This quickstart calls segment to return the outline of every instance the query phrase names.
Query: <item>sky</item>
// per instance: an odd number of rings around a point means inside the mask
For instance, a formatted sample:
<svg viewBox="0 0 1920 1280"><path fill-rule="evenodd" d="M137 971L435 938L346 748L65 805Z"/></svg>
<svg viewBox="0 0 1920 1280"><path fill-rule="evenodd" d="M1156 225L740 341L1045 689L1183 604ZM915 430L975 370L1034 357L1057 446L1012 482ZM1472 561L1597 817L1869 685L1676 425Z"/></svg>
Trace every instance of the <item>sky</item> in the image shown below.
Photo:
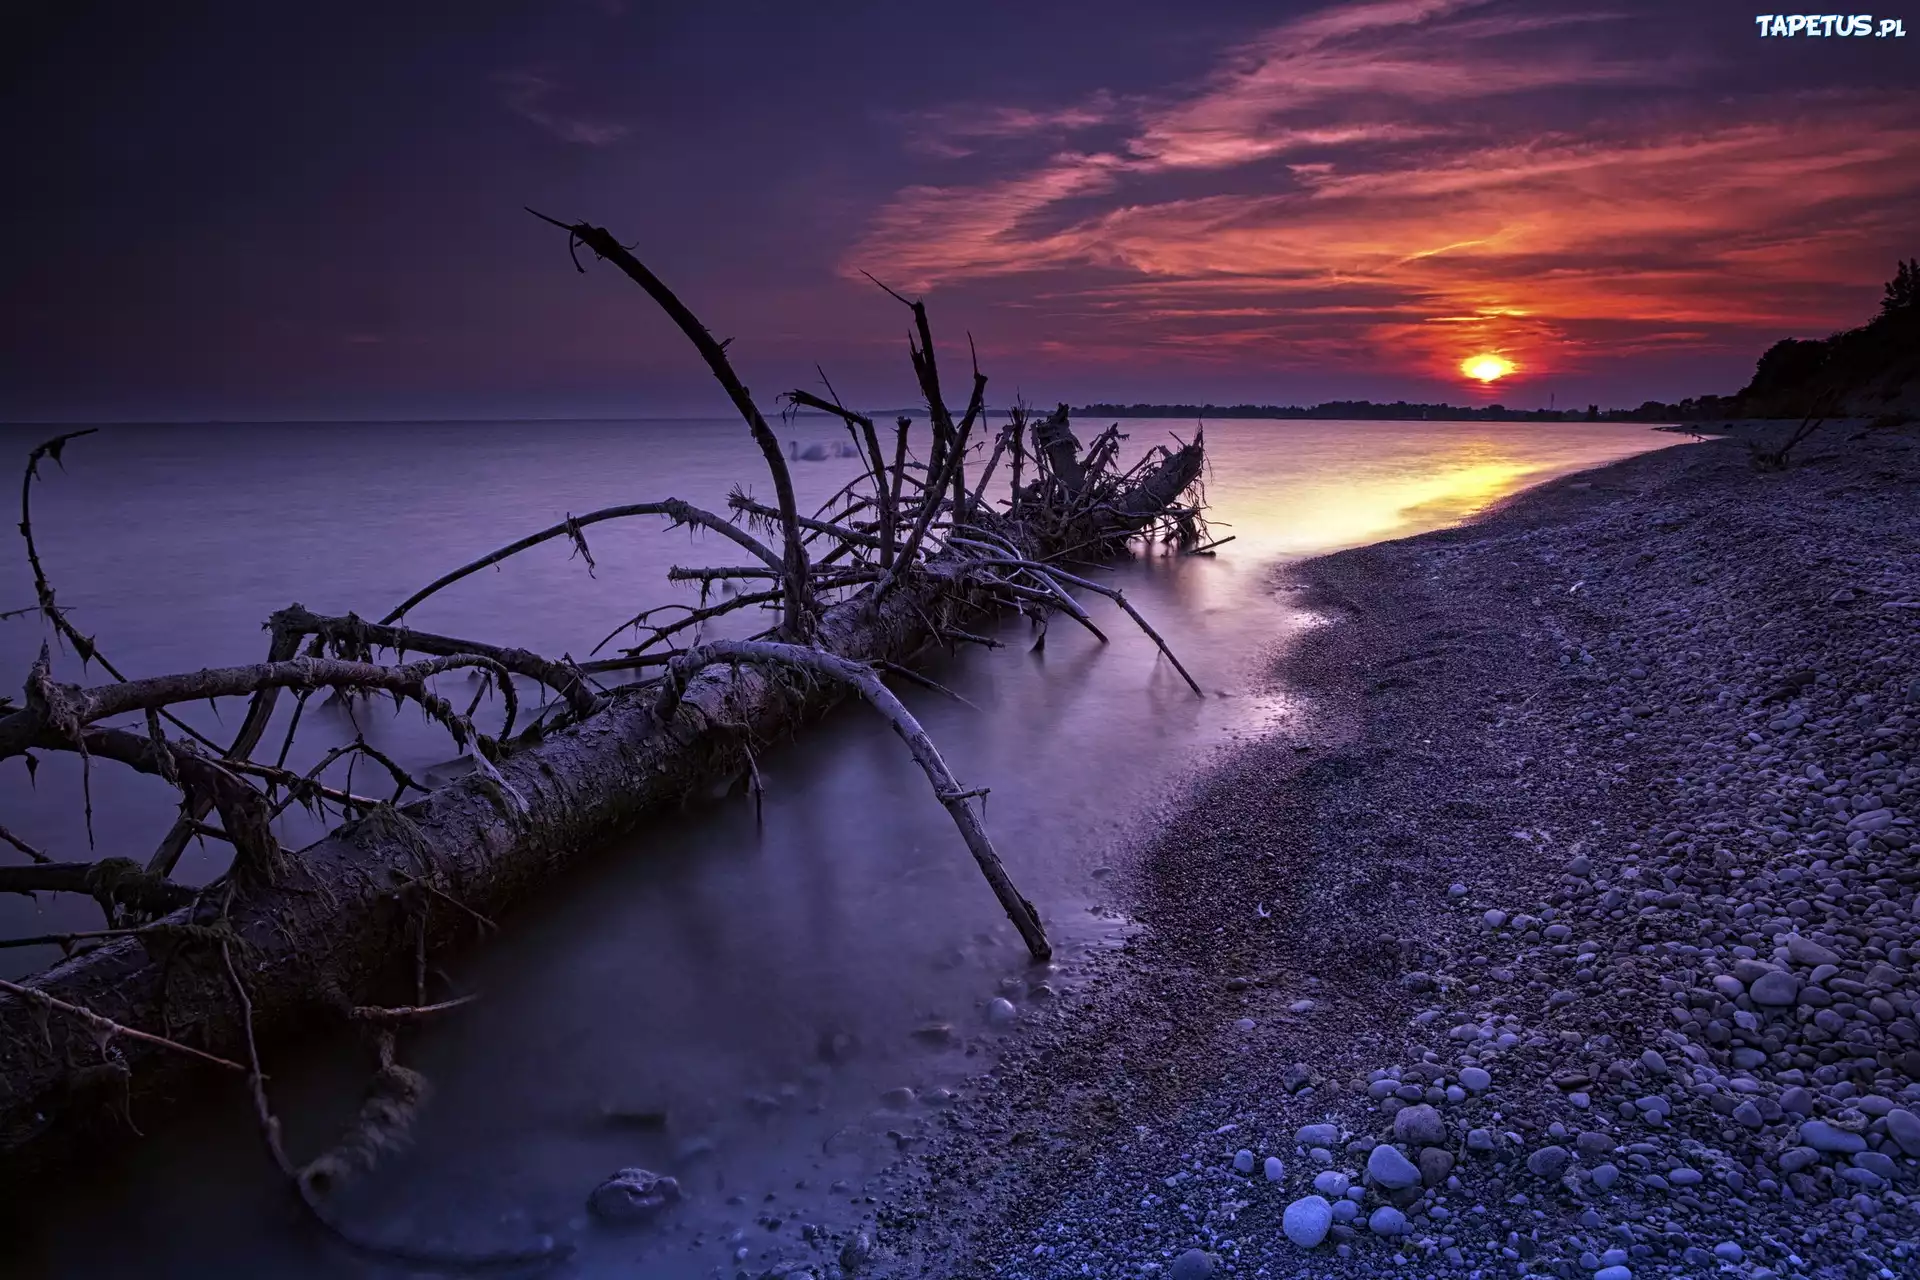
<svg viewBox="0 0 1920 1280"><path fill-rule="evenodd" d="M928 301L949 384L964 387L970 337L993 401L1301 402L1353 398L1612 406L1737 390L1763 348L1782 336L1818 336L1868 318L1897 259L1920 251L1920 3L1905 14L1906 38L1763 38L1752 6L1712 0L1459 0L873 3L418 0L288 5L242 0L15 0L0 53L0 419L40 421L611 416L727 412L695 352L632 283L588 254L575 272L564 235L523 208L612 229L719 334L764 408L795 385L881 408L912 401L904 309L866 278ZM1487 385L1464 375L1461 362L1493 355L1513 369Z"/></svg>

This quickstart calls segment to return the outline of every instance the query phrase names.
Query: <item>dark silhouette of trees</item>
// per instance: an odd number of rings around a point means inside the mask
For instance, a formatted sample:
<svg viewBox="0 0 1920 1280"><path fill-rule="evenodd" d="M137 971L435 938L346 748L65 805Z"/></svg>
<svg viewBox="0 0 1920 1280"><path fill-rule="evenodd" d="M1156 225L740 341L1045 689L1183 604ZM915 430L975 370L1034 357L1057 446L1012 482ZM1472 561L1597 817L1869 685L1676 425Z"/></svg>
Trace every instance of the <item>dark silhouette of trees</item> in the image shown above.
<svg viewBox="0 0 1920 1280"><path fill-rule="evenodd" d="M1895 275L1885 284L1885 294L1881 306L1881 316L1891 317L1900 312L1910 312L1920 308L1920 259L1910 259L1898 264Z"/></svg>

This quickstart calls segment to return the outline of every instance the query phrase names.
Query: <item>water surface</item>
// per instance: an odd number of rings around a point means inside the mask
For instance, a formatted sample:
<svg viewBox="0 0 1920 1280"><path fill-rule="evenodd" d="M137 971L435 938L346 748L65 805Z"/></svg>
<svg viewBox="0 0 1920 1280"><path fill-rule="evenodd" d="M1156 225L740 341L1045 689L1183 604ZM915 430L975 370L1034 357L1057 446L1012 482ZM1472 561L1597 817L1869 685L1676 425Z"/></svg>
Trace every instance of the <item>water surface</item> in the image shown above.
<svg viewBox="0 0 1920 1280"><path fill-rule="evenodd" d="M938 1089L972 1089L1010 1029L986 1021L985 1002L1004 991L1024 1016L1130 928L1108 905L1105 870L1130 827L1213 751L1290 714L1262 681L1268 658L1298 621L1268 586L1274 561L1451 524L1531 482L1675 442L1645 429L1612 425L1231 421L1206 428L1217 557L1146 555L1110 571L1209 691L1200 700L1103 599L1086 602L1112 644L1056 619L1041 650L1019 620L999 628L1007 648L934 658L927 670L975 706L900 686L966 786L990 786L986 822L1018 884L1040 907L1061 953L1055 971L1034 971L948 820L894 736L858 705L762 755L763 809L740 791L654 823L520 905L489 944L449 961L436 989L481 992L471 1010L408 1038L403 1054L438 1086L413 1147L344 1195L344 1212L371 1235L506 1246L545 1231L578 1239L581 1252L560 1274L619 1277L751 1273L802 1254L801 1226L852 1224L937 1110ZM375 617L444 570L571 512L673 495L718 511L736 480L771 494L746 433L732 421L117 427L76 442L36 491L35 528L62 604L129 676L260 659L265 616L287 603ZM37 1275L388 1275L390 1270L318 1246L286 1209L237 1088L183 1115L135 1115L147 1136L115 1161L16 1209L8 1252ZM592 528L593 572L560 541L472 578L417 609L413 626L578 657L638 608L695 594L664 582L668 565L739 563L733 544L645 519ZM274 1055L267 1064L297 1158L318 1151L355 1106L366 1065L351 1043ZM62 858L89 857L77 763L50 758L31 785L16 761L0 769L0 823ZM612 1233L584 1221L586 1191L625 1164L675 1172L691 1198L658 1230ZM165 787L96 770L92 849L145 859L173 814ZM367 736L416 770L452 754L418 713L355 712ZM2 900L0 935L98 927L91 902ZM22 678L44 636L32 617L0 624L0 668ZM793 464L803 504L816 503L857 473L852 458ZM316 706L292 760L312 760L346 728L346 712ZM1193 433L1194 423L1130 420L1131 450ZM31 583L18 555L0 569L0 609L29 603ZM35 970L57 952L0 950L0 973ZM186 712L207 731L232 733L238 705ZM801 419L783 431L800 445L836 439L826 421ZM5 428L0 456L18 458L45 432ZM186 875L218 874L218 847L190 852ZM914 1034L938 1024L954 1033L938 1045ZM66 657L62 678L101 680ZM455 675L439 685L452 698L471 688Z"/></svg>

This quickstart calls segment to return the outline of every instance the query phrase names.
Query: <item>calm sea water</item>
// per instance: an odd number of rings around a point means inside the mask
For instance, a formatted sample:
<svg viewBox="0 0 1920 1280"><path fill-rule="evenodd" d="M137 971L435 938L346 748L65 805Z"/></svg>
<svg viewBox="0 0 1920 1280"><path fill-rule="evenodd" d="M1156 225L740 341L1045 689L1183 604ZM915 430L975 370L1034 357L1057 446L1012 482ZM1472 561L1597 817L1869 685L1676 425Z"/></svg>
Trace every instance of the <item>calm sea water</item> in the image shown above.
<svg viewBox="0 0 1920 1280"><path fill-rule="evenodd" d="M1013 876L1046 917L1060 952L1054 972L1036 974L921 776L889 730L856 705L762 758L764 813L738 793L657 821L524 902L487 946L449 962L447 980L481 1003L409 1040L402 1055L436 1082L413 1147L343 1195L344 1213L372 1236L510 1246L543 1231L578 1239L580 1253L561 1274L622 1277L754 1273L798 1252L800 1223L851 1224L934 1111L887 1092L970 1088L1010 1029L988 1025L984 1003L1003 990L1029 1011L1034 983L1068 984L1132 926L1108 907L1107 869L1131 826L1212 753L1291 714L1262 679L1275 649L1301 621L1269 587L1276 561L1452 524L1527 484L1675 442L1644 428L1608 425L1232 421L1207 427L1214 532L1235 537L1214 559L1146 555L1111 571L1210 693L1200 700L1103 599L1086 603L1113 642L1104 646L1063 620L1035 653L1023 622L1002 627L1008 648L942 657L929 671L976 706L901 687L966 786L991 787L986 820ZM675 496L719 512L736 480L771 500L759 458L737 422L643 422L112 427L75 443L35 490L35 531L63 606L129 676L260 660L267 614L289 603L376 617L441 572L571 512ZM111 1162L13 1209L6 1262L28 1274L313 1277L393 1273L318 1244L287 1209L237 1088L181 1115L135 1115L147 1137ZM594 572L557 542L470 579L417 609L413 626L579 657L640 607L696 596L664 581L669 565L738 563L733 544L644 518L590 529ZM267 1065L297 1159L321 1149L355 1109L367 1067L350 1044L279 1053ZM0 768L0 823L60 858L90 857L76 763L53 758L31 784L17 761ZM94 773L93 853L146 857L172 818L170 791L101 769ZM619 1234L586 1223L583 1198L597 1182L627 1164L676 1173L690 1197L663 1227ZM453 754L415 712L358 712L368 738L422 770ZM99 927L92 903L0 899L0 936ZM0 623L0 668L20 680L46 636L37 618ZM818 502L858 472L852 458L792 464L803 504ZM312 760L345 729L345 713L315 705L292 760ZM17 550L0 568L0 610L31 603L31 579ZM1131 420L1130 449L1191 435L1193 423ZM0 458L20 459L45 432L0 427ZM0 950L0 974L42 968L55 951ZM827 422L800 419L782 432L800 446L838 439ZM239 703L188 714L209 732L232 732ZM183 875L217 875L220 851L191 851ZM609 1123L609 1115L665 1112L660 1131ZM938 1022L955 1029L951 1045L929 1045L912 1032ZM66 654L61 678L98 682ZM289 825L290 846L318 832Z"/></svg>

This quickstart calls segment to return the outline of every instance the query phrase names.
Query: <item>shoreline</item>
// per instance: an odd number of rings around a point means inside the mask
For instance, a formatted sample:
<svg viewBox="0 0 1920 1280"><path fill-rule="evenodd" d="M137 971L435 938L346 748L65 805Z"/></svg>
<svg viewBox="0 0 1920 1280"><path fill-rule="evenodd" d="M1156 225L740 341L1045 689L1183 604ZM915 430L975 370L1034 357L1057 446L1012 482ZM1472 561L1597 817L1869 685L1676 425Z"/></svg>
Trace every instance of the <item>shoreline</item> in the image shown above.
<svg viewBox="0 0 1920 1280"><path fill-rule="evenodd" d="M1161 815L1118 888L1144 931L1086 991L1050 1010L1023 1005L1032 1035L977 1084L876 1216L883 1275L1320 1275L1695 1275L1741 1257L1749 1275L1909 1275L1920 1230L1920 1136L1902 1116L1920 1112L1920 902L1908 820L1920 813L1920 607L1920 562L1920 443L1909 430L1815 440L1785 475L1752 472L1738 436L1661 450L1528 489L1468 525L1288 565L1281 576L1327 619L1280 656L1275 679L1310 702L1305 722L1225 757ZM1323 1244L1305 1251L1282 1234L1282 1209L1316 1190L1337 1210Z"/></svg>

